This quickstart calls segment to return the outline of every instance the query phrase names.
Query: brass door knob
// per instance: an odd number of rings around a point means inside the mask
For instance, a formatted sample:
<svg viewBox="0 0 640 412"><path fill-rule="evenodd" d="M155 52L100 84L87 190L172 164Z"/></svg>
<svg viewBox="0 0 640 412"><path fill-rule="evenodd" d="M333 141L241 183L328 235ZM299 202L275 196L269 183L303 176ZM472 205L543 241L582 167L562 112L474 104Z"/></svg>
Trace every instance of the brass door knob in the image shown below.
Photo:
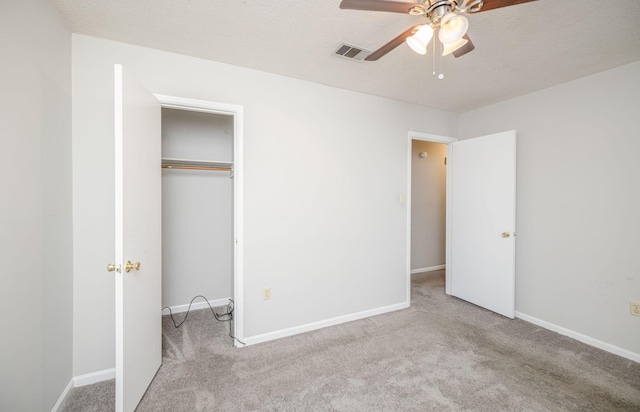
<svg viewBox="0 0 640 412"><path fill-rule="evenodd" d="M508 232L503 232L502 235L503 238L507 238L510 237L510 233Z"/></svg>
<svg viewBox="0 0 640 412"><path fill-rule="evenodd" d="M114 263L109 263L107 267L107 270L110 272L112 272L116 270L116 264Z"/></svg>
<svg viewBox="0 0 640 412"><path fill-rule="evenodd" d="M133 269L137 271L138 270L140 269L140 262L138 262L132 263L131 261L127 261L127 262L125 265L125 270L127 273L131 270Z"/></svg>

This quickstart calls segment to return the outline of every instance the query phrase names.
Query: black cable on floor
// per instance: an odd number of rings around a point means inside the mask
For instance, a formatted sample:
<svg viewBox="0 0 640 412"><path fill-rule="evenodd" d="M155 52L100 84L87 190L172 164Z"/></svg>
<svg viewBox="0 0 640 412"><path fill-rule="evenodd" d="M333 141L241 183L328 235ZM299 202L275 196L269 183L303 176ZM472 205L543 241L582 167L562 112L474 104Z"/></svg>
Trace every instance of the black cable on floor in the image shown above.
<svg viewBox="0 0 640 412"><path fill-rule="evenodd" d="M219 314L215 312L208 299L202 295L196 295L191 301L188 308L184 319L179 323L177 324L170 307L163 307L162 310L169 309L170 315L175 328L179 328L187 319L190 312L191 307L195 299L200 298L204 299L214 316L217 321L224 322L229 322L230 328L229 332L229 336L243 345L247 345L241 341L232 334L232 326L234 306L234 301L230 298L227 306L227 310L225 313Z"/></svg>

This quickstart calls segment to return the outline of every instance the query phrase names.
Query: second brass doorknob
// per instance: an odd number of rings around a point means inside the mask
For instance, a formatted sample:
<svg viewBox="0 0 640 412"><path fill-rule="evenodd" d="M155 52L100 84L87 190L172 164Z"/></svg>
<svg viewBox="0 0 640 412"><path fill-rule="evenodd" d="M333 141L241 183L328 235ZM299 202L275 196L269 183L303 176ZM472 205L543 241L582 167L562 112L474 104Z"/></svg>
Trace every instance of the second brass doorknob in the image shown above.
<svg viewBox="0 0 640 412"><path fill-rule="evenodd" d="M125 271L128 272L133 269L137 271L138 270L140 269L140 262L138 262L132 263L131 261L127 261L127 262L125 265Z"/></svg>

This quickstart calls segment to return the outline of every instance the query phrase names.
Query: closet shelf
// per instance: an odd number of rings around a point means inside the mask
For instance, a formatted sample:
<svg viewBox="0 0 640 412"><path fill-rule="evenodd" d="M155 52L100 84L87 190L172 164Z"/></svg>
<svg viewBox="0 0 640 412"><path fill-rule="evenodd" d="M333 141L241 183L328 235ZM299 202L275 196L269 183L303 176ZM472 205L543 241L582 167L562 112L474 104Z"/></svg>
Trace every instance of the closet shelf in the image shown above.
<svg viewBox="0 0 640 412"><path fill-rule="evenodd" d="M175 169L202 170L212 170L233 171L233 162L221 161L211 161L187 159L163 158L162 161L162 168Z"/></svg>

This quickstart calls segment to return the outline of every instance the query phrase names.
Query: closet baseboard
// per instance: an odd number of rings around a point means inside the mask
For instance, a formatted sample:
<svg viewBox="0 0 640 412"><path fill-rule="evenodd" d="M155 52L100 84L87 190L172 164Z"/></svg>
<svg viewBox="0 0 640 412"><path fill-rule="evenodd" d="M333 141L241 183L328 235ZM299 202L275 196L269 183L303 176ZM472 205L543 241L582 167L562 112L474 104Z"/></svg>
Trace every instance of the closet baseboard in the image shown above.
<svg viewBox="0 0 640 412"><path fill-rule="evenodd" d="M410 272L412 274L422 273L425 272L441 270L446 268L446 264L441 264L443 265L439 265L421 268L412 269Z"/></svg>
<svg viewBox="0 0 640 412"><path fill-rule="evenodd" d="M194 301L191 306L191 310L196 310L209 308L210 304L212 308L226 306L229 304L230 298L219 298L221 299L216 299L208 300L209 304L201 299ZM182 305L170 306L172 313L179 313L186 312L189 308L189 303ZM166 312L162 314L167 314Z"/></svg>
<svg viewBox="0 0 640 412"><path fill-rule="evenodd" d="M75 376L72 379L73 383L73 387L80 387L89 385L111 379L115 379L115 368L111 368L86 374Z"/></svg>

